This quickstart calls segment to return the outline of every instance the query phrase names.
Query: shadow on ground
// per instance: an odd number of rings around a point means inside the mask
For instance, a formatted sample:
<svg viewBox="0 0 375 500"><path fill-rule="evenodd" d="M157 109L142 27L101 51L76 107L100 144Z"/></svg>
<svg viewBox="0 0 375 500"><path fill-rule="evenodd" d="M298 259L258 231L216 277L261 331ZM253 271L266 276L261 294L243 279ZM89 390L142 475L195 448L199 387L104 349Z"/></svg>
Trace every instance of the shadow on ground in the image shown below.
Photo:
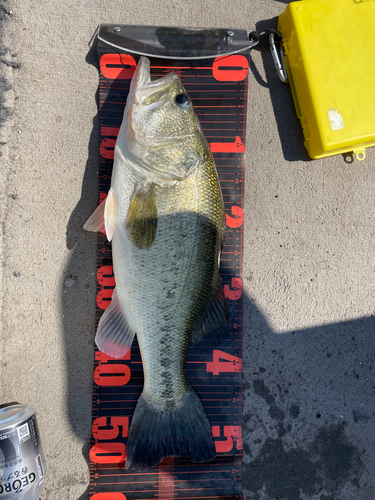
<svg viewBox="0 0 375 500"><path fill-rule="evenodd" d="M375 413L374 397L375 383L373 371L375 350L374 328L375 318L371 317L278 334L274 332L251 298L244 296L243 392L243 435L244 445L243 484L246 499L294 500L316 498L323 500L340 500L352 498L364 500L375 497L372 471L374 466L374 436L373 425Z"/></svg>
<svg viewBox="0 0 375 500"><path fill-rule="evenodd" d="M90 233L83 230L83 225L94 211L98 203L98 169L99 147L99 118L97 114L93 120L93 126L88 148L88 156L82 184L81 197L71 215L67 228L67 247L71 252L71 256L64 271L62 279L62 303L63 325L66 361L67 389L67 413L70 424L76 435L85 442L82 452L87 464L91 429L92 388L93 378L94 348L96 280L96 247L97 237L95 233ZM98 68L95 45L89 51L86 57L86 62ZM86 491L79 499L83 500L89 497ZM98 101L97 94L94 98Z"/></svg>
<svg viewBox="0 0 375 500"><path fill-rule="evenodd" d="M311 161L304 146L304 139L300 122L297 117L293 100L290 88L288 84L282 83L277 74L276 69L270 51L268 38L264 38L250 53L250 59L249 66L250 72L258 84L264 87L268 88L276 122L279 136L285 160L292 162L295 161ZM256 24L256 31L259 33L265 30L277 28L277 18L261 21ZM266 79L264 80L259 71L252 57L253 51L259 51L262 58L263 68Z"/></svg>

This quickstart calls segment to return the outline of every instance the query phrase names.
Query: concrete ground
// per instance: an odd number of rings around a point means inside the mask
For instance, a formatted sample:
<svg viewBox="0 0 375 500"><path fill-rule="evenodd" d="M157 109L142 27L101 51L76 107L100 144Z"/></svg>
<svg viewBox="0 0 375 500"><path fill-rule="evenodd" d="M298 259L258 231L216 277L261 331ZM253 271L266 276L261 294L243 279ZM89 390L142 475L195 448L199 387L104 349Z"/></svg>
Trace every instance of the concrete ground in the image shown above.
<svg viewBox="0 0 375 500"><path fill-rule="evenodd" d="M244 441L243 482L246 500L375 500L375 448L374 309L375 287L374 219L375 211L374 180L375 150L367 150L365 161L346 163L341 155L317 161L308 160L289 88L278 80L267 46L252 50L249 83L245 211L244 296ZM97 99L98 73L95 51L90 50L90 41L99 22L259 29L276 26L276 18L286 8L286 2L271 0L219 0L133 1L1 0L3 58L23 65L19 68L1 62L2 85L10 84L4 95L1 135L1 289L0 402L15 400L32 405L37 412L48 471L41 500L85 500L89 477L87 454L90 436L96 256L95 235L82 231L82 225L95 208L97 199L98 139Z"/></svg>

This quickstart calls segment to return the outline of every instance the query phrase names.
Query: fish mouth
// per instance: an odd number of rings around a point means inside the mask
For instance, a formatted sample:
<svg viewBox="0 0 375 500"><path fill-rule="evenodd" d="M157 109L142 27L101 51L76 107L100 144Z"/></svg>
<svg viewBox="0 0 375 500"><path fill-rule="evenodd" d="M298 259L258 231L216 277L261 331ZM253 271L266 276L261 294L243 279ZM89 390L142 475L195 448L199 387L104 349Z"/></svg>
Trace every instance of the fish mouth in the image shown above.
<svg viewBox="0 0 375 500"><path fill-rule="evenodd" d="M133 104L155 107L155 103L161 105L165 102L169 88L173 81L178 80L178 76L175 72L171 72L163 77L153 81L151 81L150 70L150 60L147 58L142 56L139 61L135 71L129 93L134 96Z"/></svg>

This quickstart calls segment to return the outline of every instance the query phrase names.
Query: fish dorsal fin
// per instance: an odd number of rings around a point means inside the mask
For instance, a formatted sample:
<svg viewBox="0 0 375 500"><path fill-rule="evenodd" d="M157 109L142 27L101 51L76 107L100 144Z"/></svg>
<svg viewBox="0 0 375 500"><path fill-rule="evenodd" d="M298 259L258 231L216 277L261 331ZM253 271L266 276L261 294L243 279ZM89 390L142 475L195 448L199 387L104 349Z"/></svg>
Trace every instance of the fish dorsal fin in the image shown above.
<svg viewBox="0 0 375 500"><path fill-rule="evenodd" d="M103 314L99 322L95 340L96 344L100 350L109 356L117 358L122 358L128 352L132 345L135 333L129 325L121 307L118 297L116 287L113 292L112 299L110 304Z"/></svg>
<svg viewBox="0 0 375 500"><path fill-rule="evenodd" d="M216 285L212 290L212 293L209 301L200 319L196 324L192 331L191 341L196 344L202 341L208 346L214 345L227 331L228 323L228 313L223 289L218 273Z"/></svg>
<svg viewBox="0 0 375 500"><path fill-rule="evenodd" d="M157 222L157 210L153 183L148 183L148 184L136 186L131 199L125 223L128 233L135 246L141 249L145 249L150 248L156 236Z"/></svg>
<svg viewBox="0 0 375 500"><path fill-rule="evenodd" d="M111 242L113 234L115 222L115 201L112 188L108 194L108 195L98 207L87 221L83 227L87 231L99 232L103 232L105 230L108 240Z"/></svg>

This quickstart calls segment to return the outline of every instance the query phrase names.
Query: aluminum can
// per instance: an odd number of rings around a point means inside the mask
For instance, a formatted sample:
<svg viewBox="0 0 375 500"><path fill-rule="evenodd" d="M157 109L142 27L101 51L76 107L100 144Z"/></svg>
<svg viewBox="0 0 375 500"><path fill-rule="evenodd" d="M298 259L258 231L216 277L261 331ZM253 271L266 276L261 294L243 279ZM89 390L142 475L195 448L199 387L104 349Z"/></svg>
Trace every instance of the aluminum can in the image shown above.
<svg viewBox="0 0 375 500"><path fill-rule="evenodd" d="M17 403L10 403L5 405L0 405L0 500L38 500L45 474L46 469L34 410L30 407Z"/></svg>

